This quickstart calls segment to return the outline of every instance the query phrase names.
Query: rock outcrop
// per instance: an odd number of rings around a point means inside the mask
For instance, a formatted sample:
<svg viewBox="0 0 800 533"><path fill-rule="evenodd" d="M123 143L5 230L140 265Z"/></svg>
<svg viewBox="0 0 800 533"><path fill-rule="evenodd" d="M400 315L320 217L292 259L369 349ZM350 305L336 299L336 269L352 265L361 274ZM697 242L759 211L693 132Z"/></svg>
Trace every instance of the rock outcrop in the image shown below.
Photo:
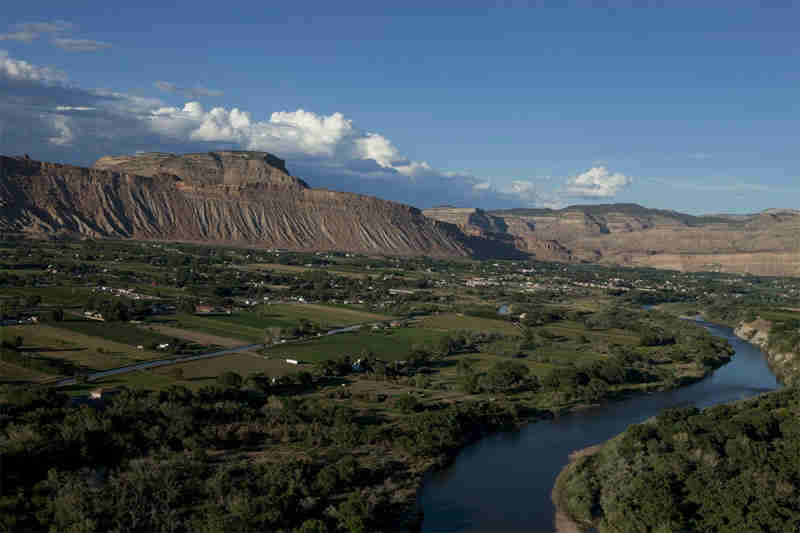
<svg viewBox="0 0 800 533"><path fill-rule="evenodd" d="M92 168L39 162L25 158L0 157L0 231L27 234L66 234L100 238L122 238L235 244L297 250L344 250L357 252L408 255L457 256L514 254L513 247L496 246L493 242L466 236L456 226L427 218L416 208L367 196L312 188L287 172L283 161L268 154L256 152L215 152L177 156L170 154L145 154L121 157L104 157Z"/></svg>

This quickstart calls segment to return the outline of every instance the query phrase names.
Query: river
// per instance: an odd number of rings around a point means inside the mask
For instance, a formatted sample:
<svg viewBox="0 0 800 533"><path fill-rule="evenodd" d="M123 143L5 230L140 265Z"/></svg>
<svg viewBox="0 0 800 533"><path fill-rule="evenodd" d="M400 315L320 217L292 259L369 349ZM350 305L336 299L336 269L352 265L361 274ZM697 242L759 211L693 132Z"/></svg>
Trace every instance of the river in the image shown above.
<svg viewBox="0 0 800 533"><path fill-rule="evenodd" d="M420 503L424 512L423 532L451 532L474 531L497 532L523 531L528 532L554 532L554 509L551 499L551 492L557 475L568 462L568 456L572 451L603 442L625 430L630 424L639 423L666 408L693 405L701 408L745 398L776 389L779 384L767 365L764 355L758 348L736 337L730 328L700 321L714 335L728 339L735 350L733 359L704 380L672 391L636 395L619 402L611 402L569 414L553 420L534 423L517 432L496 434L465 448L449 467L430 476L420 492Z"/></svg>

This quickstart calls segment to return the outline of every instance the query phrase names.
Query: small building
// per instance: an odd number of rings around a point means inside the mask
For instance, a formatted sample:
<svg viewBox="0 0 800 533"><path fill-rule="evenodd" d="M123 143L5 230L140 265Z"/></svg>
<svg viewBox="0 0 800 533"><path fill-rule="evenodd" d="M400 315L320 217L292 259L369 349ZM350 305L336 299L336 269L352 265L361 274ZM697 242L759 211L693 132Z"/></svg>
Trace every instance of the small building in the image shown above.
<svg viewBox="0 0 800 533"><path fill-rule="evenodd" d="M299 364L299 361L294 359L286 359L285 361L290 364L297 365Z"/></svg>

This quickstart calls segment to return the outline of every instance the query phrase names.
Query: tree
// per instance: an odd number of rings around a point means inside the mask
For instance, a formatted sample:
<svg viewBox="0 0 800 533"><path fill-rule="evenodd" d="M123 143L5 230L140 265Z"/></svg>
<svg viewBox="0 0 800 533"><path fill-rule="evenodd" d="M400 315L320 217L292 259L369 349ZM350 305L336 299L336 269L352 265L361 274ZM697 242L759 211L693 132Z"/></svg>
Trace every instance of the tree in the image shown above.
<svg viewBox="0 0 800 533"><path fill-rule="evenodd" d="M445 357L450 355L456 352L458 347L455 339L449 335L446 335L439 340L437 348L437 354L441 357Z"/></svg>
<svg viewBox="0 0 800 533"><path fill-rule="evenodd" d="M242 383L242 377L238 373L231 371L227 371L220 374L217 378L217 383L223 386L230 388L239 388Z"/></svg>
<svg viewBox="0 0 800 533"><path fill-rule="evenodd" d="M495 364L489 371L485 378L486 388L493 391L502 391L507 390L523 381L528 375L530 371L528 367L521 363L513 361L502 361Z"/></svg>

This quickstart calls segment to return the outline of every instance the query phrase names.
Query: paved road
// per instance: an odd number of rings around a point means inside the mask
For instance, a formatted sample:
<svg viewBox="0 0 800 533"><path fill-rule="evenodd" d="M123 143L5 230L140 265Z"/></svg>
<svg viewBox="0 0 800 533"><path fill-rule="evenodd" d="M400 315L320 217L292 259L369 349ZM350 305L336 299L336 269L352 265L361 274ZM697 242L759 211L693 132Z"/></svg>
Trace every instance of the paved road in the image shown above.
<svg viewBox="0 0 800 533"><path fill-rule="evenodd" d="M87 375L87 381L92 381L97 379L114 375L122 374L144 369L154 368L179 363L216 357L228 354L260 349L265 346L262 344L252 344L211 352L203 354L148 361L108 370L92 373ZM57 386L64 386L76 384L76 378L69 378L58 381L53 385Z"/></svg>
<svg viewBox="0 0 800 533"><path fill-rule="evenodd" d="M92 373L86 376L87 381L93 381L100 378L147 369L198 360L222 356L228 354L260 349L267 347L279 347L287 344L308 342L314 338L302 339L269 345L259 344L250 344L216 351L203 354L148 361L108 370ZM365 326L391 322L390 320L358 324L343 328L334 329L322 334L326 336L355 331ZM77 378L67 378L51 384L57 387L77 384Z"/></svg>

